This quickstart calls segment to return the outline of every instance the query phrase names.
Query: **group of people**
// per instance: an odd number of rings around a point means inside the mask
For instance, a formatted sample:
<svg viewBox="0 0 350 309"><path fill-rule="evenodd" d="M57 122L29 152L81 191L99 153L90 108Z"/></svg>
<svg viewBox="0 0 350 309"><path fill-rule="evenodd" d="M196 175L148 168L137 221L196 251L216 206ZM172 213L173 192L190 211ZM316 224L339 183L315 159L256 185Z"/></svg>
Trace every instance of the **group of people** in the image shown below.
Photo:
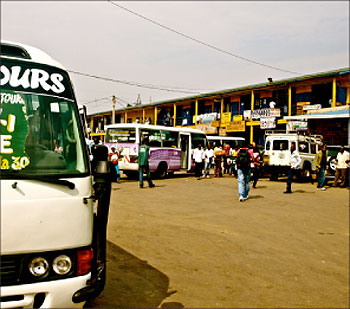
<svg viewBox="0 0 350 309"><path fill-rule="evenodd" d="M345 183L347 178L346 172L347 174L348 164L350 163L350 159L349 152L345 150L344 144L343 146L342 144L335 160L336 162L336 167L335 178L333 184L334 187L338 186L338 182L341 177L340 187L345 187ZM325 191L325 181L326 179L325 174L327 167L328 162L328 158L327 145L323 144L321 148L317 153L315 157L315 161L317 180L317 188ZM291 189L291 185L294 174L298 176L300 170L300 166L302 161L294 143L291 143L291 152L290 167L288 171L288 175L286 191L283 193L292 193Z"/></svg>
<svg viewBox="0 0 350 309"><path fill-rule="evenodd" d="M255 143L248 146L245 142L241 147L231 148L227 142L223 147L219 144L216 144L213 148L210 143L205 151L200 143L194 151L193 157L195 164L195 176L199 181L201 178L209 178L210 168L214 167L214 177L223 177L223 174L235 175L237 177L238 181L239 201L245 201L248 197L250 186L250 181L254 182L252 187L256 188L260 173L261 161L262 163L261 154Z"/></svg>
<svg viewBox="0 0 350 309"><path fill-rule="evenodd" d="M199 181L201 178L209 178L211 168L214 168L214 177L223 177L223 174L236 175L238 182L238 187L239 201L243 202L248 199L250 188L250 182L253 182L252 187L256 188L260 173L260 168L262 164L262 157L258 148L254 142L249 145L244 141L241 147L231 148L229 144L225 144L223 147L219 144L215 144L214 148L210 143L205 150L200 143L193 153L193 157L195 165L195 176ZM143 188L145 179L151 188L155 186L152 181L150 174L148 158L150 150L146 137L139 148L138 162L139 168L139 182L140 188ZM350 160L349 152L345 150L345 146L341 146L340 150L336 158L336 171L333 186L337 186L340 179L341 179L340 187L345 187L345 182L347 178L346 174ZM321 190L326 190L325 185L325 174L328 162L327 144L324 144L316 155L315 160L317 180L317 188ZM294 142L291 147L290 165L287 174L287 178L286 189L284 193L288 194L292 193L292 181L294 176L299 177L300 170L300 166L302 162L300 155ZM115 170L116 182L120 183L120 175L118 163L119 153L115 147L111 147L109 155L109 161L111 161Z"/></svg>

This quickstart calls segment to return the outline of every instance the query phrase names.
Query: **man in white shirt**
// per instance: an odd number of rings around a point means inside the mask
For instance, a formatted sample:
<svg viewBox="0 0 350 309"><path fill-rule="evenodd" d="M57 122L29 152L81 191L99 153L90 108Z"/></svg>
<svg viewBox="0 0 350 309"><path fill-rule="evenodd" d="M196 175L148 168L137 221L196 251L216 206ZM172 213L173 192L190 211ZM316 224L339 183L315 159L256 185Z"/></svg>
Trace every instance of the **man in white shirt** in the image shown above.
<svg viewBox="0 0 350 309"><path fill-rule="evenodd" d="M346 173L348 166L349 161L350 163L349 152L347 151L345 151L345 149L343 145L342 145L336 159L337 163L335 177L334 184L332 185L336 186L341 175L342 179L342 180L340 184L341 187L345 187L346 177L347 176Z"/></svg>
<svg viewBox="0 0 350 309"><path fill-rule="evenodd" d="M203 148L202 147L199 143L197 149L196 147L193 153L193 157L195 164L195 177L199 180L202 173L203 167L203 162L205 157Z"/></svg>
<svg viewBox="0 0 350 309"><path fill-rule="evenodd" d="M302 161L299 153L296 149L295 143L293 143L292 142L290 151L291 151L290 163L290 167L288 171L288 177L287 181L286 190L284 193L292 193L291 189L291 185L293 177L297 172L299 172L300 165Z"/></svg>
<svg viewBox="0 0 350 309"><path fill-rule="evenodd" d="M205 155L205 163L203 179L205 177L209 178L210 170L210 169L212 166L214 155L214 151L211 146L210 143L204 153Z"/></svg>

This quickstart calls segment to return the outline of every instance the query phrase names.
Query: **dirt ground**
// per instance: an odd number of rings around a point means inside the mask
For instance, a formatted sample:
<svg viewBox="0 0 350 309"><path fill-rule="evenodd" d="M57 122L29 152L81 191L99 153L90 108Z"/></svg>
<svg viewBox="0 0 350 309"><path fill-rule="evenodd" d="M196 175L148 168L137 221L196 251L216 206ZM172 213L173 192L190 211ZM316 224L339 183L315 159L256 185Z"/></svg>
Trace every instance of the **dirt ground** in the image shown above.
<svg viewBox="0 0 350 309"><path fill-rule="evenodd" d="M248 201L238 202L237 180L231 176L197 180L190 174L176 174L172 177L164 180L155 180L156 188L139 189L137 180L125 180L120 184L113 184L108 231L108 267L106 288L98 298L86 304L86 308L303 308L349 308L349 189L330 188L325 191L318 191L315 184L292 183L293 194L284 194L285 181L272 182L267 179L260 180L256 189L252 189Z"/></svg>

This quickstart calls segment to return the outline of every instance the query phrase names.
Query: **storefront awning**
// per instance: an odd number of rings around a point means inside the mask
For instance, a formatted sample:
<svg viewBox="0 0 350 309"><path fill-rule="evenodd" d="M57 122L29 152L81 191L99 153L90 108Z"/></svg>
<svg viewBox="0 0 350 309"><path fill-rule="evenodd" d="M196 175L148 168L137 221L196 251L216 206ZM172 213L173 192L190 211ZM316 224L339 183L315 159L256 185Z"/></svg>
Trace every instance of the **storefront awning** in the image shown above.
<svg viewBox="0 0 350 309"><path fill-rule="evenodd" d="M318 119L331 119L346 118L350 118L350 110L348 109L344 109L340 110L336 110L321 112L313 113L302 115L289 116L285 116L284 119L289 120L299 120Z"/></svg>

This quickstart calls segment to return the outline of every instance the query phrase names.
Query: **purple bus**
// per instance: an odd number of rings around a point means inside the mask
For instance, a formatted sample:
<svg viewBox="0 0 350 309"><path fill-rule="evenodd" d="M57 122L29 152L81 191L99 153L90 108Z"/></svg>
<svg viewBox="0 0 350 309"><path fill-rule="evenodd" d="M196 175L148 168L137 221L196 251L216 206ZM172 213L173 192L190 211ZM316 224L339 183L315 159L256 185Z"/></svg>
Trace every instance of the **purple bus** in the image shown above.
<svg viewBox="0 0 350 309"><path fill-rule="evenodd" d="M150 153L149 164L151 172L156 172L159 177L163 178L169 173L176 171L183 170L190 171L194 170L193 151L199 144L206 148L207 140L206 135L200 130L188 128L181 128L153 125L149 125L133 123L127 123L125 124L114 124L106 126L105 144L110 150L113 146L119 153L119 168L124 174L129 175L138 170L137 157L138 159L138 150L142 140L145 138L149 138Z"/></svg>

